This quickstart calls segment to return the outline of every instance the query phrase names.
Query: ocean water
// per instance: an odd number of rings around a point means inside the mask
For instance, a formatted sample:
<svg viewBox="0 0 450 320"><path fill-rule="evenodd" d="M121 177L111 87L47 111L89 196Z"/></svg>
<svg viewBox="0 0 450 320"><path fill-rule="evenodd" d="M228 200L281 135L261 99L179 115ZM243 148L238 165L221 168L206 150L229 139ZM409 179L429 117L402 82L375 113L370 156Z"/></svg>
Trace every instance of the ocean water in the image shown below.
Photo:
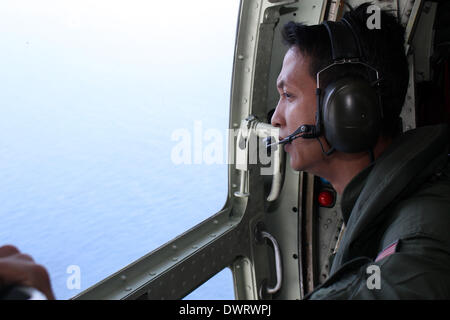
<svg viewBox="0 0 450 320"><path fill-rule="evenodd" d="M161 4L145 1L55 1L19 0L0 4L0 27L3 31L0 55L0 245L13 244L48 268L57 299L67 299L77 294L204 220L221 209L227 197L226 130L228 126L231 77L239 1L197 1L196 5L182 1ZM231 272L226 269L187 298L194 299L234 299ZM216 164L194 157L212 145L217 146ZM72 265L80 269L80 290L67 285ZM173 151L182 141L189 142L184 149L183 159L192 159L191 163L176 163ZM183 141L173 132L183 132L188 135ZM212 139L207 130L222 133Z"/></svg>

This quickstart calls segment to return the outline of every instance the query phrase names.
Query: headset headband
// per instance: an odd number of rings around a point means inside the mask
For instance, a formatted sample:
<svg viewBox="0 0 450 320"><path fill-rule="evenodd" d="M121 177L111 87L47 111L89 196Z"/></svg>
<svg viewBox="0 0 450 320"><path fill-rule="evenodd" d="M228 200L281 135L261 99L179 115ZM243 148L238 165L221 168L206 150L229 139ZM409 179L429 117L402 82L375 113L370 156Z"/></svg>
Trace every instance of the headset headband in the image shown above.
<svg viewBox="0 0 450 320"><path fill-rule="evenodd" d="M362 60L363 56L360 44L359 39L355 33L350 23L343 17L340 22L334 22L324 21L323 23L326 28L327 29L331 44L332 56L333 61L345 60L352 59L358 59ZM349 32L349 28L351 31L352 37L348 36Z"/></svg>
<svg viewBox="0 0 450 320"><path fill-rule="evenodd" d="M320 89L320 73L336 65L350 63L363 65L376 73L376 83L380 82L379 71L367 63L363 53L359 37L349 20L342 18L339 22L325 21L322 23L327 29L331 45L333 63L320 70L316 75L317 88ZM349 36L349 30L352 36Z"/></svg>

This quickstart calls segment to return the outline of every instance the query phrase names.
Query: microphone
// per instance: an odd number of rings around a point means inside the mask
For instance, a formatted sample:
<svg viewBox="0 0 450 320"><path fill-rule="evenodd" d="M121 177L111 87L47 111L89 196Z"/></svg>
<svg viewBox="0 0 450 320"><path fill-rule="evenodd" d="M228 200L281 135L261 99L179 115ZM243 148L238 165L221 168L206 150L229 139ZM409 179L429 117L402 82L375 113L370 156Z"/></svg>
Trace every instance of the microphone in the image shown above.
<svg viewBox="0 0 450 320"><path fill-rule="evenodd" d="M291 134L286 137L282 140L278 142L267 145L266 144L266 148L268 148L274 145L276 145L290 143L294 140L300 137L302 137L306 139L315 138L319 136L318 134L318 130L316 130L316 126L312 125L308 125L304 124L305 125L302 125L296 130Z"/></svg>

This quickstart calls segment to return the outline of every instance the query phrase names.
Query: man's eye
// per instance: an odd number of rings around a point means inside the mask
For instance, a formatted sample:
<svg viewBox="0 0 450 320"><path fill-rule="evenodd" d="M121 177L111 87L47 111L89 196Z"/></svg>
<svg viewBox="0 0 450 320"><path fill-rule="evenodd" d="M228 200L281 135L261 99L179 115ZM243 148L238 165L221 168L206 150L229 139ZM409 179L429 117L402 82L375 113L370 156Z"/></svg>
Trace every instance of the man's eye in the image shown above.
<svg viewBox="0 0 450 320"><path fill-rule="evenodd" d="M292 96L292 95L286 92L283 92L283 96L286 98L291 98Z"/></svg>

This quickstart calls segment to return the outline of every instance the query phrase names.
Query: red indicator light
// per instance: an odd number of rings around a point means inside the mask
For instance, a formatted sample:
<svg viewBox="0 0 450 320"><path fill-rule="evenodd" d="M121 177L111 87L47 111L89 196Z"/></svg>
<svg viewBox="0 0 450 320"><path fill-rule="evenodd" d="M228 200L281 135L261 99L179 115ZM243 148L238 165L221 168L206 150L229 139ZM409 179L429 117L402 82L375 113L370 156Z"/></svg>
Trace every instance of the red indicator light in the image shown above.
<svg viewBox="0 0 450 320"><path fill-rule="evenodd" d="M334 195L332 192L328 191L321 191L318 196L318 201L320 206L327 207L331 207L334 203Z"/></svg>

